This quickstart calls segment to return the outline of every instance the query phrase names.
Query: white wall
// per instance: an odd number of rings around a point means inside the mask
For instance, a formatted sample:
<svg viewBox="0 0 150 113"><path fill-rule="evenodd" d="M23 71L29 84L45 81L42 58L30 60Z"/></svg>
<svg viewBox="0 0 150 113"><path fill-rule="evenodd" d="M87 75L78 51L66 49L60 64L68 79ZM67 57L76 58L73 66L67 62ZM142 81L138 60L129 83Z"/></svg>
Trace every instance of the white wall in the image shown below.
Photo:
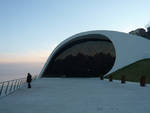
<svg viewBox="0 0 150 113"><path fill-rule="evenodd" d="M108 36L113 43L115 47L116 51L116 60L114 65L112 69L109 73L106 74L108 74L117 70L125 66L135 62L139 60L141 60L145 58L150 58L150 40L137 36L133 35L130 35L125 33L115 32L114 32L107 31L103 32L105 36Z"/></svg>

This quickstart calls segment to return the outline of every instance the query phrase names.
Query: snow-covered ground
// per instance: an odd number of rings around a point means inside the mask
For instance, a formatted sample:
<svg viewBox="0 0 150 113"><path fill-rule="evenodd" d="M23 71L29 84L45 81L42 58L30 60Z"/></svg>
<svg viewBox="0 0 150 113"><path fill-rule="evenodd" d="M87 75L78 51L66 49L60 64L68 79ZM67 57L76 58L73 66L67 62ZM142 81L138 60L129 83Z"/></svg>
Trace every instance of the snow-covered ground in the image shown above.
<svg viewBox="0 0 150 113"><path fill-rule="evenodd" d="M107 82L109 81L107 80L102 81L97 78L44 78L36 80L32 84L32 88L28 90L25 86L24 88L18 90L12 94L8 96L0 98L0 113L150 113L150 84L145 87L140 87L139 84L129 82L125 84L121 84L120 81Z"/></svg>

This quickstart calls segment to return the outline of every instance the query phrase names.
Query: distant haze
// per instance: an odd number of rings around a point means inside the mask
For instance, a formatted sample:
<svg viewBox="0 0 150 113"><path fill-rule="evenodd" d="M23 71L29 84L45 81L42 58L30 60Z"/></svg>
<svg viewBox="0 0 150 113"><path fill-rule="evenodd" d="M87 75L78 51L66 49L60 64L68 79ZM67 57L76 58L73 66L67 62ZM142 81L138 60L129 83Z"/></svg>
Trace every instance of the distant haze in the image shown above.
<svg viewBox="0 0 150 113"><path fill-rule="evenodd" d="M41 63L0 63L0 81L4 81L9 80L20 78L26 77L26 75L28 72L32 74L33 75L38 75L40 72L44 64L43 62Z"/></svg>

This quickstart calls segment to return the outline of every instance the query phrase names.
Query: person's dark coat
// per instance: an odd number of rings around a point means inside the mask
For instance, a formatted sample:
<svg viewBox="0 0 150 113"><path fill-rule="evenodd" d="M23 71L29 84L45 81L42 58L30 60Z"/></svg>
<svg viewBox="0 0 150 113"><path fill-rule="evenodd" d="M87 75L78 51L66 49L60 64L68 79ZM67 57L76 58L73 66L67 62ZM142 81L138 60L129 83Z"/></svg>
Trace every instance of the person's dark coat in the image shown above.
<svg viewBox="0 0 150 113"><path fill-rule="evenodd" d="M27 81L29 84L32 80L32 77L30 73L28 73L27 77Z"/></svg>

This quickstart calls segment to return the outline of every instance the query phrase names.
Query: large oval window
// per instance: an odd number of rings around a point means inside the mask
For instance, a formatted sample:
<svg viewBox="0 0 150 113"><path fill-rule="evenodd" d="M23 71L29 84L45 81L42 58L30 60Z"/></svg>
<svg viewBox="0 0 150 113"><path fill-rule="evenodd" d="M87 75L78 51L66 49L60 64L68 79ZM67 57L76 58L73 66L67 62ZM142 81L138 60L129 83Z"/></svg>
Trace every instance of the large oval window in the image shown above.
<svg viewBox="0 0 150 113"><path fill-rule="evenodd" d="M114 64L116 56L115 49L112 42L105 36L97 34L89 34L91 35L86 35L78 37L75 38L67 43L61 48L57 52L54 56L46 69L44 73L44 75L48 77L53 76L57 76L62 77L60 76L71 77L97 77L101 74L105 75L105 74L111 70Z"/></svg>

